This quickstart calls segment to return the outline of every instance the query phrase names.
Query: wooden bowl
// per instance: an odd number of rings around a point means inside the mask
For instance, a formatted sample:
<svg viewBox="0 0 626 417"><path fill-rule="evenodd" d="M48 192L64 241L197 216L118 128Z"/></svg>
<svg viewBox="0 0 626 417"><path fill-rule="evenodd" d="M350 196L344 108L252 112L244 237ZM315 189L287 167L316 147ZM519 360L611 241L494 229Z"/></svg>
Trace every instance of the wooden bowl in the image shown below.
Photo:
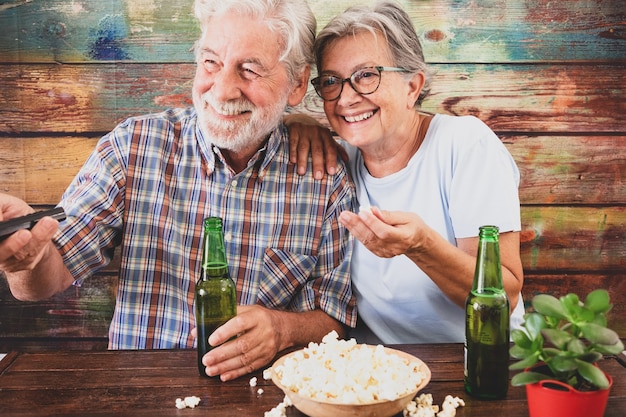
<svg viewBox="0 0 626 417"><path fill-rule="evenodd" d="M430 370L423 361L416 357L404 352L389 348L384 348L386 353L396 355L418 365L419 371L423 374L423 378L419 385L406 394L394 400L387 400L373 401L368 403L350 404L319 400L300 395L282 384L279 375L275 370L284 365L285 360L290 357L297 354L299 351L293 352L278 359L272 366L271 374L273 383L281 389L290 400L295 407L303 413L311 417L391 417L402 411L407 405L417 394L417 393L429 383L431 376ZM373 346L368 346L368 348L376 348Z"/></svg>

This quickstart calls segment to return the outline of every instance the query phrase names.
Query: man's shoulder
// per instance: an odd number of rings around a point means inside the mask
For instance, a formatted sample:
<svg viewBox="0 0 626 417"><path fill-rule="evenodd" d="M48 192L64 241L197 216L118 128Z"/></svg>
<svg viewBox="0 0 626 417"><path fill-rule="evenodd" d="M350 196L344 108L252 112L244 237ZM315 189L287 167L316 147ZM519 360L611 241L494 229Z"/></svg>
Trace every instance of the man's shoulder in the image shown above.
<svg viewBox="0 0 626 417"><path fill-rule="evenodd" d="M128 125L140 123L165 123L175 125L175 124L188 122L196 119L196 113L194 107L188 107L186 108L172 108L164 110L161 112L152 113L128 117L120 124L124 125Z"/></svg>

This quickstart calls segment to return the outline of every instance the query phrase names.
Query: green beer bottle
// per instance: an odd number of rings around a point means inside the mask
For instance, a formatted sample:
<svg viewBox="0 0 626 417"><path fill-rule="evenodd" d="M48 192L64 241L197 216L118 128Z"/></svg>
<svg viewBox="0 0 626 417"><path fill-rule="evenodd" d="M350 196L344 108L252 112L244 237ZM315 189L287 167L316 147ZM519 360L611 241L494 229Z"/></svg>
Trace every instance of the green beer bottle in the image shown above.
<svg viewBox="0 0 626 417"><path fill-rule="evenodd" d="M204 220L203 258L200 278L196 282L195 295L195 311L197 335L197 346L198 368L200 375L206 376L205 367L202 363L202 357L213 347L208 344L208 339L214 330L236 315L236 287L229 274L225 251L222 224L222 219L218 217L209 217Z"/></svg>
<svg viewBox="0 0 626 417"><path fill-rule="evenodd" d="M475 273L471 291L466 301L466 323L464 383L466 392L478 399L498 399L506 396L509 383L508 379L510 323L510 303L503 286L499 248L499 229L494 226L481 226L479 230L479 242Z"/></svg>

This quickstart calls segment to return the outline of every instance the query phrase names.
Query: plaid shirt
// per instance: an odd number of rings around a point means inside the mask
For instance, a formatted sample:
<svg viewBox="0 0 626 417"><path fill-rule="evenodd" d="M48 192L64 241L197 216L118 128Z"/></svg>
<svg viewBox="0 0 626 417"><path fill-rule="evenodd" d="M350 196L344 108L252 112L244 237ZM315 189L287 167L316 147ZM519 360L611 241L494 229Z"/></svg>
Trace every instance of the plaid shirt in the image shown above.
<svg viewBox="0 0 626 417"><path fill-rule="evenodd" d="M114 247L121 245L121 264L115 310L109 333L110 349L189 348L195 345L189 331L195 326L193 304L195 283L200 274L202 221L206 216L221 216L224 221L225 240L231 275L237 286L239 304L258 304L270 308L292 311L321 309L334 318L352 327L356 324L355 303L351 288L349 270L352 246L348 232L337 223L340 211L354 209L354 189L342 164L338 174L317 181L309 174L299 177L294 164L289 163L287 133L283 125L273 132L265 147L254 156L244 171L235 175L224 161L219 149L213 147L197 126L195 109L173 109L159 114L128 119L102 138L96 148L65 193L60 204L68 215L54 239L78 285L111 260Z"/></svg>

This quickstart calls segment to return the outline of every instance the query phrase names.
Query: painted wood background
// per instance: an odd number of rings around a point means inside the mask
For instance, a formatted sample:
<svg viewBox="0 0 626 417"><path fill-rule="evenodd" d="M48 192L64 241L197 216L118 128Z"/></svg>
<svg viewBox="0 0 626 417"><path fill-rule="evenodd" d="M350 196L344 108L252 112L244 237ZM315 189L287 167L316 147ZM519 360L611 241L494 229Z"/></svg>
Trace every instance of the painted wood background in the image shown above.
<svg viewBox="0 0 626 417"><path fill-rule="evenodd" d="M616 304L610 322L626 337L626 78L626 7L623 0L406 0L401 3L408 9L422 40L426 59L437 72L431 95L423 104L425 110L459 115L472 114L484 120L502 139L521 168L522 242L526 300L538 291L561 295L572 290L584 295L592 288L608 288ZM189 104L194 65L190 49L199 32L191 12L192 0L0 0L0 191L20 196L37 208L53 206L98 139L125 117ZM0 279L0 351L17 347L35 350L61 346L99 349L106 346L106 334L114 299L116 262L102 276L43 303L20 303L12 298L4 281ZM310 0L321 28L329 18L352 4L369 2ZM299 109L324 120L319 100L311 89Z"/></svg>

